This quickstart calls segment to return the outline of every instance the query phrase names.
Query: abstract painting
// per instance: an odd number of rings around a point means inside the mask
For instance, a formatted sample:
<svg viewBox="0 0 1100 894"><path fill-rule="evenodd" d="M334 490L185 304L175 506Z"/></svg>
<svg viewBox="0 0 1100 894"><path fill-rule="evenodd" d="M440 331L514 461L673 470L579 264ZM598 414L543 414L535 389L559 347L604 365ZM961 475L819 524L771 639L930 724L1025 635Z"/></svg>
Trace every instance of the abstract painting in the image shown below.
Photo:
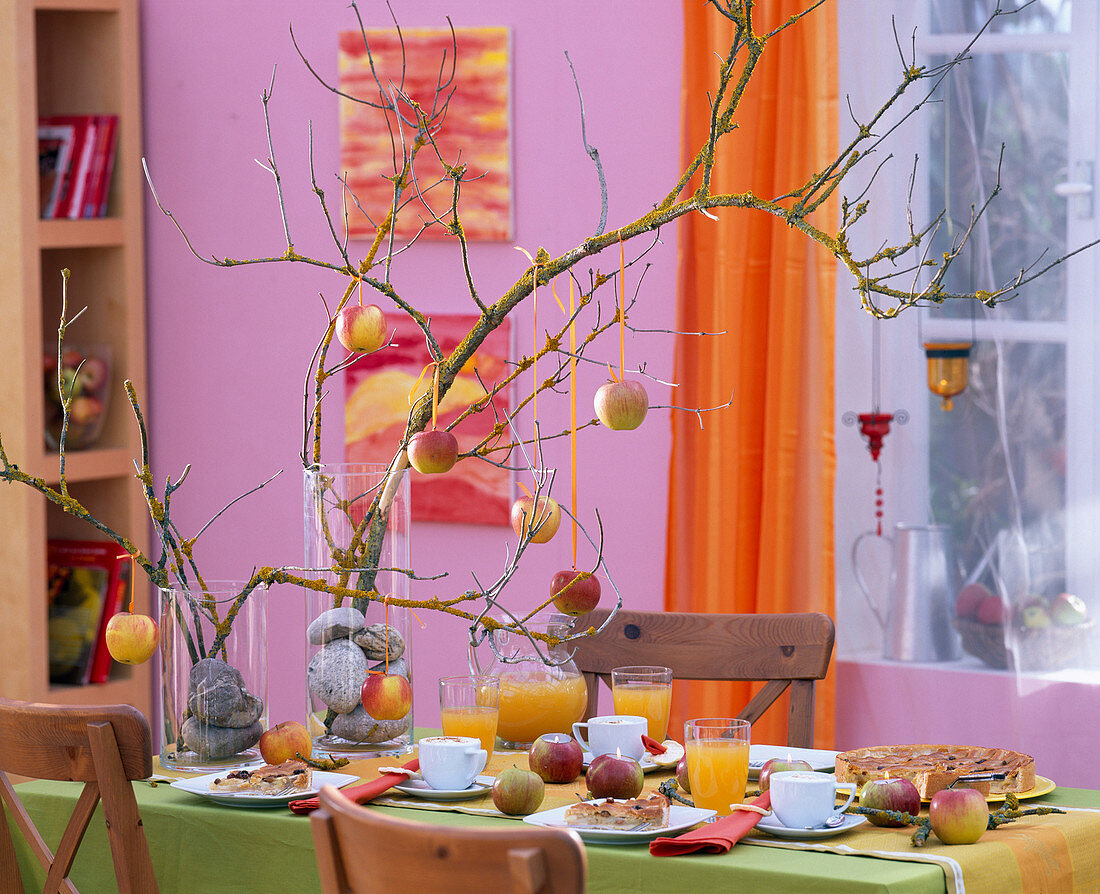
<svg viewBox="0 0 1100 894"><path fill-rule="evenodd" d="M435 141L444 162L467 166L458 207L464 233L468 240L510 240L512 236L512 187L510 142L509 29L497 28L455 28L456 57L450 29L410 29L401 31L367 29L369 57L360 31L341 31L339 41L339 89L345 94L378 103L380 83L392 98L398 89L430 113L438 77L448 77L454 63L453 93ZM385 219L393 200L394 161L413 140L416 133L398 127L395 115L362 103L340 98L341 169L361 208L348 201L350 238L373 238L378 224ZM453 183L446 176L434 149L429 145L420 151L414 166L415 184L406 189L402 200L412 199L399 217L396 236L406 242L437 218L449 220ZM422 238L447 238L447 230L437 224L424 231ZM397 101L403 115L412 115L406 103Z"/></svg>
<svg viewBox="0 0 1100 894"><path fill-rule="evenodd" d="M423 334L411 320L402 316L389 324L397 330L391 346L362 358L345 372L345 461L389 463L402 439L410 410L410 399L432 388L432 376ZM411 509L413 520L508 525L511 502L511 476L508 470L476 458L465 458L447 473L424 475L411 469ZM437 427L441 429L451 424L465 409L486 397L486 387L491 388L508 374L511 342L508 320L491 332L458 376L438 406ZM504 389L484 411L469 416L452 429L462 453L470 450L490 433L498 420L511 410L509 389ZM445 355L450 353L473 327L476 315L432 315L431 329Z"/></svg>

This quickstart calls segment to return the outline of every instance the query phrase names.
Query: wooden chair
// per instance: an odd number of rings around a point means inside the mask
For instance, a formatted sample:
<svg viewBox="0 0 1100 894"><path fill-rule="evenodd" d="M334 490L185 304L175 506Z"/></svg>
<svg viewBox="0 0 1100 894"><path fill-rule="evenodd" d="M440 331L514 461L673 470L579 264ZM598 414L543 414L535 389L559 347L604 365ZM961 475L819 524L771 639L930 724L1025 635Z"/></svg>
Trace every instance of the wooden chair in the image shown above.
<svg viewBox="0 0 1100 894"><path fill-rule="evenodd" d="M78 894L68 876L78 849L98 803L102 801L119 894L150 894L158 889L131 782L152 776L151 730L145 716L128 705L92 707L51 705L13 701L0 697L0 799L47 873L45 894ZM77 803L55 853L46 845L19 798L8 774L39 779L85 782ZM13 833L0 809L0 890L5 894L24 891L15 857Z"/></svg>
<svg viewBox="0 0 1100 894"><path fill-rule="evenodd" d="M320 792L320 808L311 814L311 824L324 894L392 894L399 891L445 891L449 894L584 894L587 866L584 845L576 832L519 825L498 829L450 827L395 818L355 804L328 785Z"/></svg>
<svg viewBox="0 0 1100 894"><path fill-rule="evenodd" d="M814 684L825 677L833 648L835 629L831 617L820 613L804 613L752 615L634 611L620 610L601 633L574 641L574 661L586 677L589 698L587 716L597 715L599 679L610 687L610 671L617 666L654 665L671 667L674 679L763 681L767 683L736 716L754 723L787 688L791 689L787 745L799 747L813 747ZM599 609L577 620L576 630L601 626L610 611Z"/></svg>

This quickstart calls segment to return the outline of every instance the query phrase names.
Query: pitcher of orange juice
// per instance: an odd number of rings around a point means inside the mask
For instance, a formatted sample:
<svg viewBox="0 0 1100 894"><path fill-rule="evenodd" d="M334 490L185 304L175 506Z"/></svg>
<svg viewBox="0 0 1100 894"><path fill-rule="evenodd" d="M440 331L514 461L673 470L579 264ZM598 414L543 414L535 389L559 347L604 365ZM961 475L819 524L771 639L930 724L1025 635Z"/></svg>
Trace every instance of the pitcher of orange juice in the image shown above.
<svg viewBox="0 0 1100 894"><path fill-rule="evenodd" d="M479 648L470 647L470 668L472 673L500 677L497 736L503 749L527 750L541 734L552 732L572 733L572 725L583 717L587 706L587 689L584 679L564 646L550 647L537 639L538 649L529 637L515 631L494 630ZM562 637L568 635L574 619L569 615L552 614L543 621L528 622L528 629Z"/></svg>

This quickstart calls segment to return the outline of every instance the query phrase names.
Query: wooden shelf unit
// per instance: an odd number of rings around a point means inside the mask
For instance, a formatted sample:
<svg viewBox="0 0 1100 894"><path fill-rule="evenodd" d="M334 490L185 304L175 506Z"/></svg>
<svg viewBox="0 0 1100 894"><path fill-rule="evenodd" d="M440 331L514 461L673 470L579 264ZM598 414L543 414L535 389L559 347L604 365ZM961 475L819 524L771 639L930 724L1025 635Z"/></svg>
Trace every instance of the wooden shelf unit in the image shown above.
<svg viewBox="0 0 1100 894"><path fill-rule="evenodd" d="M0 334L0 428L8 460L55 486L59 479L59 458L45 443L44 353L55 346L61 303L61 268L69 268L68 305L70 317L86 305L88 310L66 332L67 342L110 345L112 368L105 428L94 447L68 454L65 475L71 492L92 514L148 552L150 524L132 462L141 451L136 427L121 384L132 379L140 399L146 395L145 316L139 26L137 0L10 0L0 5L0 300L5 312ZM115 664L109 683L85 686L49 685L46 547L47 538L102 539L97 529L68 515L37 492L22 484L0 484L0 694L13 698L81 704L128 703L152 717L152 664L131 668ZM120 123L118 150L105 219L39 220L37 120L47 114L118 114ZM135 611L150 612L151 590L139 573L135 593Z"/></svg>

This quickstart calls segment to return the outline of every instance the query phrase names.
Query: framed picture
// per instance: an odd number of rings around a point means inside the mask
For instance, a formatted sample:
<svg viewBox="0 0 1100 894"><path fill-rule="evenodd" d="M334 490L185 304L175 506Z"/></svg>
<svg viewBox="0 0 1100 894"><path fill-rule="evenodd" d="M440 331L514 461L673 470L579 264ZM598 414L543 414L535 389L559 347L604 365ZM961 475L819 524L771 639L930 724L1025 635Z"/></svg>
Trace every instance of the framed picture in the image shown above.
<svg viewBox="0 0 1100 894"><path fill-rule="evenodd" d="M396 321L394 344L373 354L366 355L345 371L345 461L390 463L401 442L413 398L432 389L431 363L421 330L410 319L402 317ZM450 472L426 476L411 469L411 512L414 520L508 526L512 498L511 473L498 465L473 457L462 459ZM468 407L484 400L488 392L508 374L511 343L511 323L507 320L488 335L468 365L463 369L438 407L437 428L449 427ZM458 440L460 453L468 451L484 440L511 409L511 392L505 388L482 410L467 417L451 430ZM475 324L477 315L432 315L432 331L445 354L451 352Z"/></svg>
<svg viewBox="0 0 1100 894"><path fill-rule="evenodd" d="M387 91L400 84L406 96L431 110L439 74L447 75L454 60L454 76L445 117L435 139L440 156L448 163L467 166L458 209L467 240L511 240L513 231L510 90L510 32L506 27L455 28L456 56L451 29L410 29L401 31L368 29L369 57L360 31L342 31L339 40L339 89L346 94L378 103L380 82ZM340 98L340 137L341 169L361 208L349 202L348 236L371 239L392 205L395 150L399 158L403 140L395 116L363 103ZM451 203L453 182L447 177L433 147L422 149L415 162L416 190L408 189L405 197L412 199L399 218L395 235L404 242L412 238L437 217L447 218ZM437 224L424 231L421 238L448 238L445 228ZM407 145L413 138L406 127L403 137ZM404 115L412 115L407 106L398 101Z"/></svg>

